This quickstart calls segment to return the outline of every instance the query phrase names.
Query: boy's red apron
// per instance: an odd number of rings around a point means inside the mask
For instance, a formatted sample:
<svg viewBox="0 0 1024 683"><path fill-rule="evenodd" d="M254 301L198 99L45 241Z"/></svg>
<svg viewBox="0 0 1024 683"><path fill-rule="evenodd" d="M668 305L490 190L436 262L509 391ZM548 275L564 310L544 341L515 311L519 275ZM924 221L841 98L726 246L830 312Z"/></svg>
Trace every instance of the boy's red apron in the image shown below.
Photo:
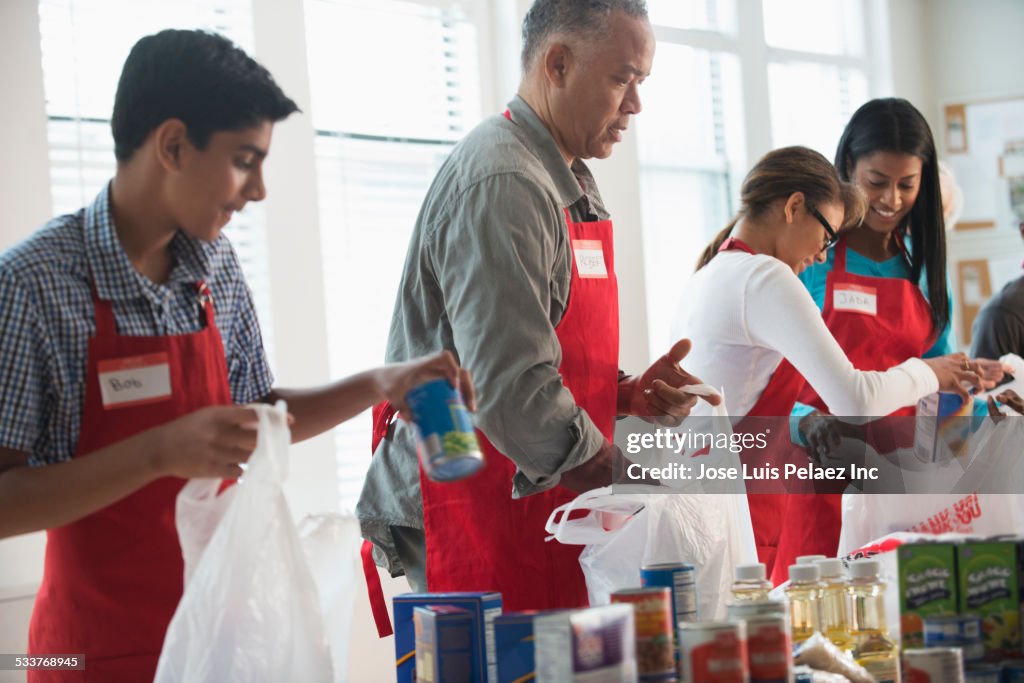
<svg viewBox="0 0 1024 683"><path fill-rule="evenodd" d="M510 459L495 449L480 431L476 431L487 463L481 472L460 482L432 483L420 469L426 542L428 588L431 592L492 590L502 592L505 611L587 606L588 594L578 559L582 547L545 541L545 524L553 508L573 499L578 494L560 487L519 499L512 499L512 479L516 468ZM559 369L564 384L608 440L613 440L616 411L619 341L617 279L614 272L612 221L572 222L566 210L566 219L574 256L569 303L556 331L563 357ZM364 566L379 633L386 635L390 631L376 570L364 543ZM379 406L375 409L374 448L386 431L393 409Z"/></svg>
<svg viewBox="0 0 1024 683"><path fill-rule="evenodd" d="M929 305L917 284L902 278L885 278L857 275L847 271L847 248L845 238L836 244L833 270L827 276L825 298L822 315L827 326L856 369L864 371L886 371L910 358L921 357L934 343L935 333ZM841 527L841 493L793 495L788 502L787 515L796 520L814 520L813 524L786 524L777 548L780 562L771 576L776 583L786 579L785 571L798 555L815 554L836 555ZM912 445L914 407L907 407L893 413L894 418L873 421L867 428L867 441L881 453ZM836 310L836 294L844 290L864 293L875 305L874 315L854 310ZM827 407L807 383L798 399L827 413ZM902 247L902 239L894 235L898 245Z"/></svg>
<svg viewBox="0 0 1024 683"><path fill-rule="evenodd" d="M44 575L31 620L28 651L33 654L85 654L86 671L30 671L29 681L152 681L167 627L183 590L183 563L175 525L175 499L185 480L165 476L117 502L74 523L48 531ZM198 285L207 327L196 333L171 336L118 336L111 304L93 295L97 333L89 340L85 402L75 457L85 457L98 449L206 406L231 404L224 348L214 320L213 306L204 283ZM166 352L169 363L171 396L160 402L132 406L103 408L97 366L102 361Z"/></svg>

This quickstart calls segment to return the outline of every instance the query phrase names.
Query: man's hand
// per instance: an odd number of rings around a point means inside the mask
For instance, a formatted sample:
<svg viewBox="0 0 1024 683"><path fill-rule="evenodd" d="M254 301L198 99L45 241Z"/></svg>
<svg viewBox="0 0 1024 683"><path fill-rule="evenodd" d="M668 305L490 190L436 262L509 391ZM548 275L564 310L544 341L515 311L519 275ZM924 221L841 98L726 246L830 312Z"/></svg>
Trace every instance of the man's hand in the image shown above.
<svg viewBox="0 0 1024 683"><path fill-rule="evenodd" d="M808 443L808 450L812 459L819 464L835 450L840 446L842 438L855 438L863 441L865 437L863 430L857 426L848 424L829 414L817 410L801 418L799 425L799 430Z"/></svg>
<svg viewBox="0 0 1024 683"><path fill-rule="evenodd" d="M258 419L255 409L238 406L210 406L195 411L149 431L147 437L153 440L149 451L151 465L160 476L219 478L233 479L242 476L240 464L247 461L257 445Z"/></svg>
<svg viewBox="0 0 1024 683"><path fill-rule="evenodd" d="M681 339L639 377L629 377L619 382L617 408L618 414L657 418L654 422L668 426L677 426L683 417L688 416L698 397L678 389L684 385L701 384L701 380L684 371L678 364L688 353L692 345L689 339ZM721 399L717 395L703 399L716 406Z"/></svg>

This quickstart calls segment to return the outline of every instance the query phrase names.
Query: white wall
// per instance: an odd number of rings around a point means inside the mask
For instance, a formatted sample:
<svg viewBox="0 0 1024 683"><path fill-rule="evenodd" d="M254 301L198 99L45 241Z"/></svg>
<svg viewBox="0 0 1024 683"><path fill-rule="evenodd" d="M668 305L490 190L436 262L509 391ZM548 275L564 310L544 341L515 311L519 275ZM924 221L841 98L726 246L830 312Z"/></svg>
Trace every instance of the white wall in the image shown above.
<svg viewBox="0 0 1024 683"><path fill-rule="evenodd" d="M890 13L893 65L893 94L908 99L922 111L931 126L941 157L946 157L943 112L944 103L982 100L1010 96L1024 96L1024 43L1019 32L1024 25L1024 3L1018 0L890 0ZM1001 225L996 230L948 231L948 262L954 297L958 289L956 263L960 260L1024 255L1024 247L1017 231ZM960 334L958 320L954 320L954 329L961 347L967 346Z"/></svg>
<svg viewBox="0 0 1024 683"><path fill-rule="evenodd" d="M51 203L39 32L36 0L6 0L0 3L0 43L3 47L3 57L0 61L0 93L4 93L0 116L0 147L3 151L3 161L0 165L0 205L3 209L3 218L0 222L0 251L28 235L50 217ZM38 533L0 541L0 652L11 653L25 652L27 643L27 625L33 598L41 576L44 534ZM0 672L0 682L24 680L24 675L13 672Z"/></svg>

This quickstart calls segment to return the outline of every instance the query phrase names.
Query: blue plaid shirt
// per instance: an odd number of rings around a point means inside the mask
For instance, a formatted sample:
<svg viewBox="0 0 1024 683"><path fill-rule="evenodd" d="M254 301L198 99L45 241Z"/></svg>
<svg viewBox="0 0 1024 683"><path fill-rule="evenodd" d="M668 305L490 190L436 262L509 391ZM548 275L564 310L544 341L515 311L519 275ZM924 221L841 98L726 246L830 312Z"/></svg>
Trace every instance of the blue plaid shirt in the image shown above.
<svg viewBox="0 0 1024 683"><path fill-rule="evenodd" d="M70 460L76 448L85 395L88 341L95 331L95 317L90 285L91 272L100 298L112 301L118 334L132 336L187 334L203 329L203 321L194 283L205 279L213 295L216 323L224 342L232 399L239 404L255 401L269 393L272 383L252 299L233 248L223 235L209 244L178 233L169 246L175 263L167 284L155 284L133 268L116 235L110 210L108 188L104 188L92 204L75 213L55 218L28 239L0 255L0 446L30 453L29 465L38 466Z"/></svg>

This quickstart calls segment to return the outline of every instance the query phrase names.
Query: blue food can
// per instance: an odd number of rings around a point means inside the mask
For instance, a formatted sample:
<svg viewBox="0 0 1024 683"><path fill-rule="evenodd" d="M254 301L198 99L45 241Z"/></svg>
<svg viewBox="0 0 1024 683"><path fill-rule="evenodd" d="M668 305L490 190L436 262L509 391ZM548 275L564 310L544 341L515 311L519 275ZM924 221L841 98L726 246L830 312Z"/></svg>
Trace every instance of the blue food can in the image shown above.
<svg viewBox="0 0 1024 683"><path fill-rule="evenodd" d="M459 480L477 472L484 464L471 416L458 392L443 377L423 383L409 391L406 396L412 415L412 421L415 428L421 465L429 478L435 481L444 482Z"/></svg>
<svg viewBox="0 0 1024 683"><path fill-rule="evenodd" d="M1014 660L1003 662L1003 683L1024 683L1024 659L1019 660Z"/></svg>

